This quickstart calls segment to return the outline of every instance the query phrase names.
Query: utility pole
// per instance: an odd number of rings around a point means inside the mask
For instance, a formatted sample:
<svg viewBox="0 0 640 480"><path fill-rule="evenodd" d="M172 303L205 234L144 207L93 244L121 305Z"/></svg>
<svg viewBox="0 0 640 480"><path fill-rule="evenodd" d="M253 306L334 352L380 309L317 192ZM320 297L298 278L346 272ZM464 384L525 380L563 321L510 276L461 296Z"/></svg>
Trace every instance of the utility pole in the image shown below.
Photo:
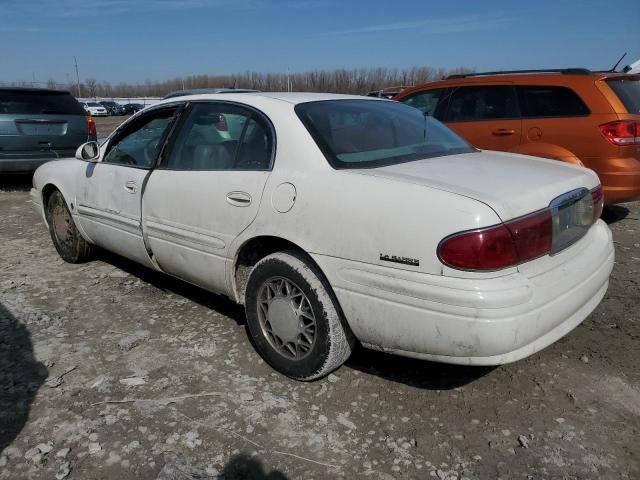
<svg viewBox="0 0 640 480"><path fill-rule="evenodd" d="M74 57L74 61L76 74L77 86L77 94L79 98L81 96L80 83L78 67L77 59L75 55Z"/></svg>

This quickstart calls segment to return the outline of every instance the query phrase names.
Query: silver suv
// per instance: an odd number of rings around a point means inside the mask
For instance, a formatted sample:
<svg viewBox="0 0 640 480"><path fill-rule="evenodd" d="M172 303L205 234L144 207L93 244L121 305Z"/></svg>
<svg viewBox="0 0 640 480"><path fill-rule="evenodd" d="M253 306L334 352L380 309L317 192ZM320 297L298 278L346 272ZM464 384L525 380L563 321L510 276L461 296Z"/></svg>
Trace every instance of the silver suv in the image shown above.
<svg viewBox="0 0 640 480"><path fill-rule="evenodd" d="M97 138L95 123L79 103L69 92L52 90L27 88L0 88L0 175L11 173L31 173L39 166L49 160L66 157L73 157L78 146L86 142Z"/></svg>

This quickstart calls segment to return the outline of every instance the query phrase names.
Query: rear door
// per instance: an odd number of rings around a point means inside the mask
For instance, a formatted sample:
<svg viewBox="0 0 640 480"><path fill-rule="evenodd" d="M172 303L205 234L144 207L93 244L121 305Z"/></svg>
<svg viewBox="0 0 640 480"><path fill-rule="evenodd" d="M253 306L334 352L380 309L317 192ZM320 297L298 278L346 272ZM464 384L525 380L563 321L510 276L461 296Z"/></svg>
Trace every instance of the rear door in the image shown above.
<svg viewBox="0 0 640 480"><path fill-rule="evenodd" d="M0 89L0 158L50 158L73 157L77 147L88 140L88 126L84 109L69 93L43 90Z"/></svg>
<svg viewBox="0 0 640 480"><path fill-rule="evenodd" d="M222 102L193 102L190 107L185 120L178 133L172 136L175 140L163 155L160 165L150 176L142 199L143 227L146 241L158 265L166 272L190 282L216 292L227 293L226 268L232 262L230 246L235 238L251 224L257 214L265 184L270 173L274 154L275 134L270 122L263 114L244 106Z"/></svg>
<svg viewBox="0 0 640 480"><path fill-rule="evenodd" d="M478 148L491 150L508 151L520 144L521 137L522 123L518 109L515 91L512 84L505 83L496 85L468 86L453 87L440 102L444 111L442 117L449 127Z"/></svg>
<svg viewBox="0 0 640 480"><path fill-rule="evenodd" d="M568 150L567 155L572 154L584 160L595 154L593 138L598 134L594 127L594 121L590 116L591 112L586 104L574 90L563 86L539 85L524 86L518 85L516 89L518 94L519 104L523 119L523 128L522 143L541 143L560 146ZM566 158L560 157L559 160L570 161L571 157Z"/></svg>

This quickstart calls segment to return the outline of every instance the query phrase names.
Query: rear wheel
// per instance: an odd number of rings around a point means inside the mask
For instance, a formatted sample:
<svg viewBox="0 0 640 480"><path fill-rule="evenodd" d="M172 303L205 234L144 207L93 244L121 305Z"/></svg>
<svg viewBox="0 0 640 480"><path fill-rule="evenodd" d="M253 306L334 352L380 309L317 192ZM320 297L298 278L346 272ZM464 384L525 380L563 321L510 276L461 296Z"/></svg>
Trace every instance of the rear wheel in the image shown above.
<svg viewBox="0 0 640 480"><path fill-rule="evenodd" d="M325 279L315 266L303 256L293 252L279 252L266 257L255 265L248 280L245 298L245 306L249 332L260 355L275 369L292 378L300 380L312 380L322 377L342 365L350 356L354 343L354 338L342 318Z"/></svg>
<svg viewBox="0 0 640 480"><path fill-rule="evenodd" d="M71 214L60 191L55 190L48 199L46 211L50 234L54 245L61 258L70 263L80 263L85 261L90 258L92 251L92 247L80 234L71 216Z"/></svg>

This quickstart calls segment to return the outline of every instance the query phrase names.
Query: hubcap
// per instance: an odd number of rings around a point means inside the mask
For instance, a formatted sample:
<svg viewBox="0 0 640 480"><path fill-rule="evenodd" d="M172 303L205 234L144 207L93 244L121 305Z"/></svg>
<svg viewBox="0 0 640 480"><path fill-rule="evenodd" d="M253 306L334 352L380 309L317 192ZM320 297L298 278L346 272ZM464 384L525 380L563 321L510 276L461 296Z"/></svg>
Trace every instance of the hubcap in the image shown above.
<svg viewBox="0 0 640 480"><path fill-rule="evenodd" d="M314 312L308 299L301 289L292 281L283 277L273 277L266 280L262 285L259 291L258 302L258 317L262 331L271 346L281 355L289 359L299 360L307 356L314 346L316 339L317 327Z"/></svg>
<svg viewBox="0 0 640 480"><path fill-rule="evenodd" d="M71 225L71 219L66 209L62 205L57 205L53 208L52 215L53 229L60 244L65 244L70 241L72 236Z"/></svg>

